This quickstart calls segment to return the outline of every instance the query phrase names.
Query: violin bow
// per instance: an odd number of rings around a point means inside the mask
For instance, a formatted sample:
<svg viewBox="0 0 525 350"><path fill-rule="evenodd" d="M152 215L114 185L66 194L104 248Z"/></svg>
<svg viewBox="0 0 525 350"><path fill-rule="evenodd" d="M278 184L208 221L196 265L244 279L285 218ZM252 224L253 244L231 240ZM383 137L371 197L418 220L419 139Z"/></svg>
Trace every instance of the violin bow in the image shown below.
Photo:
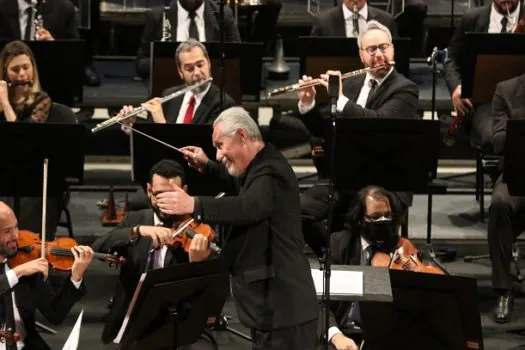
<svg viewBox="0 0 525 350"><path fill-rule="evenodd" d="M188 220L178 228L177 229L172 235L171 237L173 238L177 236L186 229L189 225L195 221L195 218L192 218ZM225 192L221 192L214 198L217 199L222 198L225 194Z"/></svg>
<svg viewBox="0 0 525 350"><path fill-rule="evenodd" d="M42 223L41 236L42 234L41 241L41 257L45 259L46 246L45 248L46 240L46 228L47 206L47 197L48 175L48 166L49 160L45 157L43 164L43 188L42 201L43 201L42 208Z"/></svg>

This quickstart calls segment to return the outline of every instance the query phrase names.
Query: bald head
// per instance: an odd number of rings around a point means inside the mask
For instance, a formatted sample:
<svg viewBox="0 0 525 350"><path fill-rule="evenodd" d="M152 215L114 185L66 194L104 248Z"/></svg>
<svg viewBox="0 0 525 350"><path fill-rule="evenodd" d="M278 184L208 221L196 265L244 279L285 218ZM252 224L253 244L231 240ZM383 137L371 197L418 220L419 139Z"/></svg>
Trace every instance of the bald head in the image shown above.
<svg viewBox="0 0 525 350"><path fill-rule="evenodd" d="M17 253L18 247L18 225L16 217L12 209L7 205L3 202L0 201L0 256L3 261L3 257L10 257Z"/></svg>
<svg viewBox="0 0 525 350"><path fill-rule="evenodd" d="M0 201L0 226L3 227L5 222L9 220L10 217L14 217L15 216L13 210L4 202Z"/></svg>

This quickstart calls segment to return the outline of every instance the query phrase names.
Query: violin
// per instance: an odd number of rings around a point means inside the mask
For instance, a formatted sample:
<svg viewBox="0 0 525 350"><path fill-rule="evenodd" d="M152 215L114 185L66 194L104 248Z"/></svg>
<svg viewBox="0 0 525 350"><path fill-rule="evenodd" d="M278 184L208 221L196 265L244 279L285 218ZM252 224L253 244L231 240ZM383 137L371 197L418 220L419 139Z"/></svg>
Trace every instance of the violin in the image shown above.
<svg viewBox="0 0 525 350"><path fill-rule="evenodd" d="M182 247L184 251L189 252L192 240L196 234L202 234L209 240L209 248L218 253L222 250L220 249L215 242L216 234L215 230L209 225L197 222L194 218L190 218L186 216L182 218L179 222L174 225L174 232L166 244L175 248L178 247Z"/></svg>
<svg viewBox="0 0 525 350"><path fill-rule="evenodd" d="M51 241L45 241L45 257L53 269L61 271L71 271L74 261L74 256L70 249L78 245L77 241L68 237L61 237ZM20 230L19 233L17 254L8 259L10 267L14 267L39 258L41 257L41 251L42 241L38 234L25 230ZM106 261L113 265L120 265L125 263L125 258L114 255L99 253L94 253L94 257Z"/></svg>
<svg viewBox="0 0 525 350"><path fill-rule="evenodd" d="M391 269L417 272L435 274L440 274L445 275L444 271L437 267L429 264L424 264L419 258L419 251L407 238L400 237L395 251L392 255L379 251L374 254L371 261L371 266L382 267L387 267Z"/></svg>

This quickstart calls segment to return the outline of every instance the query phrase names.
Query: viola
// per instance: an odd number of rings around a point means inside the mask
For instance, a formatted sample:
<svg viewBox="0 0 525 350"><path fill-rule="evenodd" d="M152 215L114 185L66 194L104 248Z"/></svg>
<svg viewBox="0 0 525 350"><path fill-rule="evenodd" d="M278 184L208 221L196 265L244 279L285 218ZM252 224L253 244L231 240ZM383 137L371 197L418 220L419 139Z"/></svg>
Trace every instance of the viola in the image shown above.
<svg viewBox="0 0 525 350"><path fill-rule="evenodd" d="M187 252L189 252L192 240L196 234L202 234L209 240L209 248L218 253L222 250L215 243L216 234L215 230L209 225L197 222L194 218L182 217L174 226L174 232L166 244L172 247L182 247Z"/></svg>
<svg viewBox="0 0 525 350"><path fill-rule="evenodd" d="M68 237L61 237L51 241L45 241L45 257L53 269L61 271L70 271L74 262L74 256L70 249L78 245L77 241ZM25 230L19 230L18 249L18 253L9 259L9 266L14 267L39 258L41 257L41 251L42 241L37 233ZM125 259L119 256L100 253L95 253L93 257L106 261L113 265L120 265L125 263Z"/></svg>
<svg viewBox="0 0 525 350"><path fill-rule="evenodd" d="M401 237L399 239L397 247L392 256L386 253L379 251L374 254L371 261L371 266L382 267L387 267L391 269L436 274L445 274L445 272L438 267L428 264L424 264L419 258L419 251L408 239Z"/></svg>

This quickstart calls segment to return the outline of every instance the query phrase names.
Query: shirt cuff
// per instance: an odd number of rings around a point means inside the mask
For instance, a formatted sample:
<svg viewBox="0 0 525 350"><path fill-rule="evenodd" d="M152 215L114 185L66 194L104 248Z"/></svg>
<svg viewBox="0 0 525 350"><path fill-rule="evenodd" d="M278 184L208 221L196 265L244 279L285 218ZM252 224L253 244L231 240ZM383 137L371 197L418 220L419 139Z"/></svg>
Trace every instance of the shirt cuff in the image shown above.
<svg viewBox="0 0 525 350"><path fill-rule="evenodd" d="M193 197L194 199L194 207L192 216L198 221L201 222L202 220L202 208L200 204L200 201L198 197Z"/></svg>
<svg viewBox="0 0 525 350"><path fill-rule="evenodd" d="M79 281L78 282L73 280L72 276L70 279L72 283L76 288L76 289L80 289L83 279L82 279Z"/></svg>
<svg viewBox="0 0 525 350"><path fill-rule="evenodd" d="M17 284L19 280L14 271L14 270L11 269L5 273L9 284L10 288L12 288L17 285Z"/></svg>
<svg viewBox="0 0 525 350"><path fill-rule="evenodd" d="M331 341L332 337L336 335L342 333L339 329L338 327L332 326L334 327L330 327L328 331L328 340Z"/></svg>
<svg viewBox="0 0 525 350"><path fill-rule="evenodd" d="M298 109L300 114L303 115L311 111L315 106L315 99L312 104L309 106L304 106L299 100L298 105Z"/></svg>
<svg viewBox="0 0 525 350"><path fill-rule="evenodd" d="M349 100L346 96L342 95L338 98L337 102L336 111L339 113L341 113L343 110L346 104Z"/></svg>

